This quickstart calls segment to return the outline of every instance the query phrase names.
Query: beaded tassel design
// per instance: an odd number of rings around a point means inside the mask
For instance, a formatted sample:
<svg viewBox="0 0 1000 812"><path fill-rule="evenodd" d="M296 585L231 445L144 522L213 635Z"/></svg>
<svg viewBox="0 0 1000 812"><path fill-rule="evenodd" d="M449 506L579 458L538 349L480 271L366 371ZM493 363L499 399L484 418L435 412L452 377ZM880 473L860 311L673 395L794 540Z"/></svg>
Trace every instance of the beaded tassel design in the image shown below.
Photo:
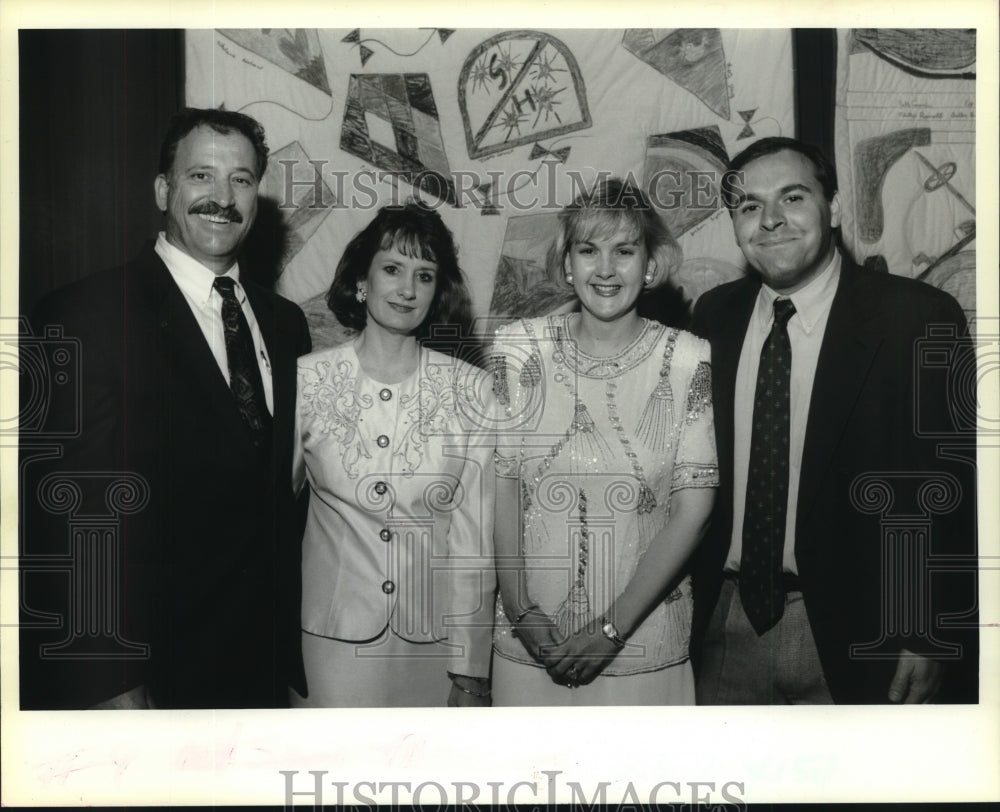
<svg viewBox="0 0 1000 812"><path fill-rule="evenodd" d="M568 448L572 473L590 473L598 469L599 464L610 456L611 448L595 424L584 403L577 400L573 419L568 432Z"/></svg>
<svg viewBox="0 0 1000 812"><path fill-rule="evenodd" d="M636 429L636 439L652 450L662 454L670 444L670 436L674 421L673 404L673 395L669 380L669 376L678 332L674 330L668 334L657 385L647 401Z"/></svg>
<svg viewBox="0 0 1000 812"><path fill-rule="evenodd" d="M691 379L687 402L687 413L685 419L689 425L695 422L707 409L711 405L712 389L710 364L700 361Z"/></svg>
<svg viewBox="0 0 1000 812"><path fill-rule="evenodd" d="M656 452L661 453L666 450L674 417L673 412L673 400L672 391L667 377L661 374L659 383L649 397L640 418L636 431L636 439L648 448Z"/></svg>
<svg viewBox="0 0 1000 812"><path fill-rule="evenodd" d="M568 637L586 626L593 619L589 598L585 584L585 578L589 557L589 544L590 540L587 522L587 499L585 491L581 489L578 501L578 509L580 520L580 531L576 577L567 596L555 611L553 621L563 636Z"/></svg>
<svg viewBox="0 0 1000 812"><path fill-rule="evenodd" d="M533 504L532 495L527 483L522 477L520 481L522 504L522 512L526 513L532 508Z"/></svg>
<svg viewBox="0 0 1000 812"><path fill-rule="evenodd" d="M541 380L541 366L537 351L533 351L522 368L519 378L520 385L525 388L531 388L537 386Z"/></svg>
<svg viewBox="0 0 1000 812"><path fill-rule="evenodd" d="M609 380L607 384L607 398L609 419L618 436L618 438L635 476L639 484L639 491L637 495L636 509L640 517L650 513L657 507L657 501L655 495L647 483L645 475L636 453L624 429L617 407L615 396L617 385L614 381Z"/></svg>
<svg viewBox="0 0 1000 812"><path fill-rule="evenodd" d="M637 506L637 512L640 514L647 514L652 512L657 506L657 501L655 495L643 479L640 485L640 489Z"/></svg>
<svg viewBox="0 0 1000 812"><path fill-rule="evenodd" d="M510 402L506 360L505 356L501 354L493 355L493 390L498 402L504 406L509 406Z"/></svg>

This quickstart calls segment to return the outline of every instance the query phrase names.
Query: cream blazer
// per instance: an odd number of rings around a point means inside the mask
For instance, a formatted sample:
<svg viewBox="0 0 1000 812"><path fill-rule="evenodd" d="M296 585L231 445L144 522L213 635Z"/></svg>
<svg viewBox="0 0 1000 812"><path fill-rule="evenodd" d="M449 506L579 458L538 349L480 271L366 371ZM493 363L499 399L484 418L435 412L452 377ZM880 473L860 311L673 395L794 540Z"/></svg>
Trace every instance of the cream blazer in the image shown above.
<svg viewBox="0 0 1000 812"><path fill-rule="evenodd" d="M492 419L495 409L489 372L435 351L422 349L417 371L402 383L386 384L372 379L361 368L353 342L303 356L298 362L296 445L294 460L294 485L300 489L306 480L311 490L303 547L302 629L310 633L349 642L377 638L387 627L408 641L446 641L453 651L447 670L481 678L489 675L493 604L496 584L493 557L494 472Z"/></svg>

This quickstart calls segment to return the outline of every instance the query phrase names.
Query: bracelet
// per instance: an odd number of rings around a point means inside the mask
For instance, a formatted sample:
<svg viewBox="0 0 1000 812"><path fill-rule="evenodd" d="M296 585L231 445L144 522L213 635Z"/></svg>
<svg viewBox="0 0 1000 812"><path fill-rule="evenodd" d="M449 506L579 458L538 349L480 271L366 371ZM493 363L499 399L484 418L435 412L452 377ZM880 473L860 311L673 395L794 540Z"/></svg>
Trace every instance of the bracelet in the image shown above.
<svg viewBox="0 0 1000 812"><path fill-rule="evenodd" d="M516 616L513 622L513 625L518 625L524 617L534 611L539 609L539 606L536 604L532 604Z"/></svg>
<svg viewBox="0 0 1000 812"><path fill-rule="evenodd" d="M449 672L448 675L451 680L453 685L463 692L477 698L485 698L491 696L491 688L488 687L484 693L477 693L466 688L456 681L457 675ZM486 681L485 678L466 677L472 679Z"/></svg>
<svg viewBox="0 0 1000 812"><path fill-rule="evenodd" d="M606 638L607 638L620 649L626 647L626 642L621 636L613 622L605 620L602 627L602 632Z"/></svg>

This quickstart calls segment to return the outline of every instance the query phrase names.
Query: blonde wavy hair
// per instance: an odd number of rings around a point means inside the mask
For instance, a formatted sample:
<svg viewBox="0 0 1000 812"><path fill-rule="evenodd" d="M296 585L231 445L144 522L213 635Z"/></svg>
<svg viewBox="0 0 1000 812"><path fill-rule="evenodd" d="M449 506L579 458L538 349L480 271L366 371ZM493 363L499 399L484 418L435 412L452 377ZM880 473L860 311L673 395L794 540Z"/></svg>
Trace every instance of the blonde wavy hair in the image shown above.
<svg viewBox="0 0 1000 812"><path fill-rule="evenodd" d="M644 244L647 254L655 263L654 277L647 290L662 286L679 267L683 259L683 253L663 219L653 206L645 192L631 180L609 178L599 180L589 191L583 192L559 213L559 231L548 253L546 267L547 276L554 283L570 287L565 278L565 261L573 244L598 239L608 239L623 230Z"/></svg>

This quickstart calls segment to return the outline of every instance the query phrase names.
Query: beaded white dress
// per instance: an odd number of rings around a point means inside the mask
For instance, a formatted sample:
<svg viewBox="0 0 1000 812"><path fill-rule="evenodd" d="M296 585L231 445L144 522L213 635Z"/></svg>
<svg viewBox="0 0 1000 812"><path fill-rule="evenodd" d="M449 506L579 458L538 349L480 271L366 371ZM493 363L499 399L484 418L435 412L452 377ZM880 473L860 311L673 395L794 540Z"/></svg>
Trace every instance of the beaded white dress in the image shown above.
<svg viewBox="0 0 1000 812"><path fill-rule="evenodd" d="M498 330L493 351L494 389L507 417L497 440L496 475L519 478L523 519L522 543L528 594L566 635L604 613L631 580L649 543L668 521L672 494L683 488L718 487L718 474L713 425L708 343L690 334L645 319L639 336L614 358L594 358L580 351L571 337L577 316L561 314L537 319L517 321ZM690 686L688 655L693 605L690 577L685 574L672 584L665 600L655 607L630 638L628 644L595 681L614 680L624 690L629 675L644 675L682 665L688 672L677 676ZM494 652L503 659L541 670L514 634L498 598L495 615ZM563 691L568 703L573 692Z"/></svg>

